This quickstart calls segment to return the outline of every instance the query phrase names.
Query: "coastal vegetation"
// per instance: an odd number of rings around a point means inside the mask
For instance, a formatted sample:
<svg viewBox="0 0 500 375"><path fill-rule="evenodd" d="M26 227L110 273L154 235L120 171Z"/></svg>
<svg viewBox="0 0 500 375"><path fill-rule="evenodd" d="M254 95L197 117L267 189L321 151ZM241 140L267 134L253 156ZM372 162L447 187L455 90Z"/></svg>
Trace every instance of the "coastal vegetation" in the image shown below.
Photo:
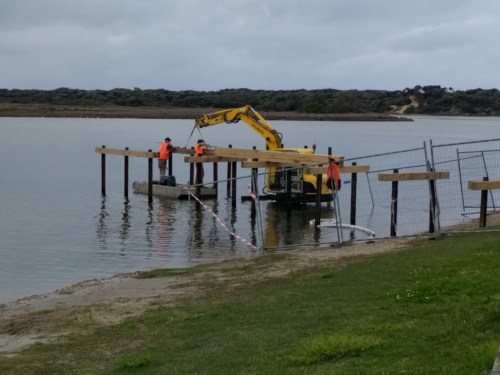
<svg viewBox="0 0 500 375"><path fill-rule="evenodd" d="M217 265L204 265L180 272L173 270L159 270L138 274L140 278L180 279L186 288L196 290L195 278L203 288L200 292L171 304L155 299L143 313L117 322L105 317L114 307L110 305L48 310L3 322L1 333L22 335L29 331L51 331L51 337L11 357L1 357L0 373L67 374L329 374L477 374L491 370L500 339L500 318L498 276L500 247L497 232L488 232L451 235L439 240L415 239L405 249L377 255L352 256L348 258L327 260L311 257L298 263L298 253L271 253L252 259L225 262Z"/></svg>
<svg viewBox="0 0 500 375"><path fill-rule="evenodd" d="M257 110L262 112L322 115L369 114L395 114L460 115L500 116L500 91L495 89L456 90L435 85L418 86L393 91L383 90L345 90L329 89L307 90L273 90L227 89L216 91L196 91L192 90L172 91L163 89L119 88L108 90L85 90L61 87L53 90L44 90L0 89L0 116L12 116L12 109L24 105L41 105L44 109L49 105L70 107L78 109L92 108L97 111L101 108L125 107L139 110L141 108L182 109L213 108L230 108L250 104ZM156 116L161 116L161 112L157 112Z"/></svg>

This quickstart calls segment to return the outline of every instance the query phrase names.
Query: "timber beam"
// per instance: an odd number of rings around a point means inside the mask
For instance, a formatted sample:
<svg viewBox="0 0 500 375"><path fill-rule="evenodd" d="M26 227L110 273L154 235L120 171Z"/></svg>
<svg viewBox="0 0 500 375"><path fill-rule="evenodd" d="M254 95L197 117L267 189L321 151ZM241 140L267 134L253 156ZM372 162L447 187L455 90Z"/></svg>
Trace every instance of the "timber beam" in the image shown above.
<svg viewBox="0 0 500 375"><path fill-rule="evenodd" d="M469 181L468 184L468 189L471 190L493 190L500 189L500 180L491 180L487 181Z"/></svg>
<svg viewBox="0 0 500 375"><path fill-rule="evenodd" d="M105 154L127 156L133 157L154 158L159 158L159 152L146 151L132 150L121 149L102 147L96 147L96 153ZM176 153L192 155L194 154L194 150L185 148L175 147L172 149L172 153Z"/></svg>
<svg viewBox="0 0 500 375"><path fill-rule="evenodd" d="M245 160L245 159L262 162L285 163L292 165L315 164L328 164L332 157L340 161L344 157L337 155L331 155L305 154L292 151L268 151L248 149L224 148L216 147L213 152L213 155L217 156L233 158Z"/></svg>
<svg viewBox="0 0 500 375"><path fill-rule="evenodd" d="M338 161L341 167L343 163L343 157L339 155L313 154L304 154L292 150L286 151L271 151L247 149L225 148L216 147L213 151L209 151L208 155L197 157L193 156L195 150L186 148L174 147L172 153L191 155L184 158L184 162L191 163L222 162L242 161L242 168L292 167L310 165L326 164L325 171L329 163L333 158ZM102 147L96 147L96 153L147 158L159 158L159 152L121 149Z"/></svg>
<svg viewBox="0 0 500 375"><path fill-rule="evenodd" d="M241 167L244 168L270 168L277 167L275 168L284 167L297 167L298 165L299 164L295 163L273 162L265 161L242 161L241 163Z"/></svg>
<svg viewBox="0 0 500 375"><path fill-rule="evenodd" d="M339 167L340 173L367 173L371 170L369 165L361 165L349 166L345 165ZM319 174L323 174L327 173L328 166L323 166L319 167L310 167L304 168L304 173L309 174L317 175Z"/></svg>
<svg viewBox="0 0 500 375"><path fill-rule="evenodd" d="M132 150L121 149L102 147L96 147L96 153L116 155L135 157L137 157L152 158L157 157L157 152L144 151Z"/></svg>
<svg viewBox="0 0 500 375"><path fill-rule="evenodd" d="M381 181L391 182L398 181L407 181L428 180L449 179L449 171L437 171L435 172L419 172L397 173L382 173L378 174L378 180Z"/></svg>
<svg viewBox="0 0 500 375"><path fill-rule="evenodd" d="M236 162L244 160L247 160L244 158L234 158L217 156L211 155L213 156L189 156L184 158L185 163L197 163L218 162L231 162L235 161Z"/></svg>

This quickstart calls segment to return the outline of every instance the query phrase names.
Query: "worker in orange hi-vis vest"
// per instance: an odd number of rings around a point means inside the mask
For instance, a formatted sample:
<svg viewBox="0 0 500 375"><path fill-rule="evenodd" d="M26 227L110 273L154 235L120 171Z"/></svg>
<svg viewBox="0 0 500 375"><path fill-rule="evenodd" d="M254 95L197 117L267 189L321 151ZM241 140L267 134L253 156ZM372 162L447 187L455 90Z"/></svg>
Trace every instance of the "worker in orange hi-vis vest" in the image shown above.
<svg viewBox="0 0 500 375"><path fill-rule="evenodd" d="M198 139L198 140L195 146L195 156L203 156L205 153L204 147L205 143L203 139ZM195 183L199 184L203 183L204 173L204 171L203 164L201 163L197 165L200 169L200 174L196 176L200 179Z"/></svg>
<svg viewBox="0 0 500 375"><path fill-rule="evenodd" d="M329 157L331 158L327 172L327 180L326 184L328 188L333 190L338 191L341 189L341 180L339 163L333 157ZM334 182L336 182L336 185L334 185ZM332 188L335 186L335 189Z"/></svg>
<svg viewBox="0 0 500 375"><path fill-rule="evenodd" d="M173 147L170 143L171 139L167 136L160 146L159 153L158 164L160 176L160 179L166 175L167 169L167 162L170 156Z"/></svg>
<svg viewBox="0 0 500 375"><path fill-rule="evenodd" d="M203 147L205 143L203 139L199 139L197 142L197 143L195 146L195 155L198 156L203 156L205 152Z"/></svg>

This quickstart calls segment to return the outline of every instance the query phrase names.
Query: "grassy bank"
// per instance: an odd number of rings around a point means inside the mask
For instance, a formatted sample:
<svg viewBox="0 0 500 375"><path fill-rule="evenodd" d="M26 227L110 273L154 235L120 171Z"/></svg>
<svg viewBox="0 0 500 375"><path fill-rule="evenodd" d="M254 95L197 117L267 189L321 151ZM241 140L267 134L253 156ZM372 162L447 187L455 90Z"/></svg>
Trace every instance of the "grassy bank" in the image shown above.
<svg viewBox="0 0 500 375"><path fill-rule="evenodd" d="M208 293L170 305L156 302L145 313L116 324L103 324L92 308L77 308L61 320L54 311L38 313L37 318L59 336L51 342L37 344L13 357L0 359L0 374L344 374L478 374L491 368L500 342L500 291L498 280L500 265L500 244L497 232L450 236L438 241L419 240L403 251L375 256L354 257L343 261L311 262L283 276L261 277L263 269L275 267L293 268L292 254L272 254L220 268L221 278L205 280ZM203 266L183 271L157 271L141 277L184 277L187 287L191 276L203 272Z"/></svg>

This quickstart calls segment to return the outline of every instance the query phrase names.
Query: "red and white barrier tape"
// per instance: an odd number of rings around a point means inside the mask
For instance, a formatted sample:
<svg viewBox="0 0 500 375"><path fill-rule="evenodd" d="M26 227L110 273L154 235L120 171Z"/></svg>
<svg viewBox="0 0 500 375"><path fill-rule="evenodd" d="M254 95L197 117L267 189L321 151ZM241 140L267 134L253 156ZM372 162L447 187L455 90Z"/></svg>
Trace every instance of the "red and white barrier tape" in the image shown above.
<svg viewBox="0 0 500 375"><path fill-rule="evenodd" d="M258 203L258 198L253 191L252 191L250 186L248 186L248 190L250 195L255 203Z"/></svg>
<svg viewBox="0 0 500 375"><path fill-rule="evenodd" d="M211 214L216 220L231 236L247 245L249 247L254 248L252 249L257 249L257 247L250 242L244 238L231 231L227 227L213 211L212 209L203 203L200 199L190 192L189 193L190 195L201 204L203 208Z"/></svg>

